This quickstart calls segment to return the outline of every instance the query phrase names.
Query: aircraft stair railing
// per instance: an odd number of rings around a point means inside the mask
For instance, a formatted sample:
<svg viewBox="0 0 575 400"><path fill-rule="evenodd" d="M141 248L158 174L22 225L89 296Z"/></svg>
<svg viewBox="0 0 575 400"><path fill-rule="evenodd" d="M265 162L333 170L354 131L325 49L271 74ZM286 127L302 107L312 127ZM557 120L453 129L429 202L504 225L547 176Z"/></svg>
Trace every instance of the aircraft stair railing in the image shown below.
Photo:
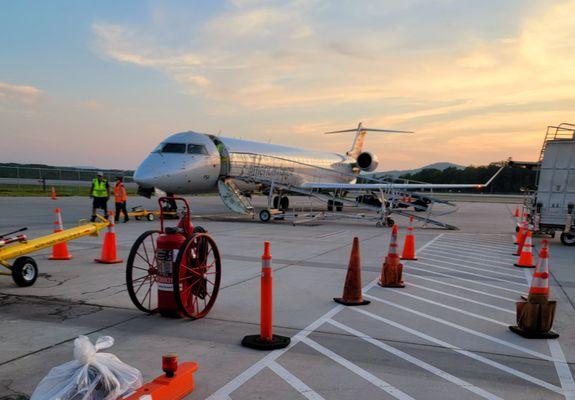
<svg viewBox="0 0 575 400"><path fill-rule="evenodd" d="M218 182L218 188L220 196L223 202L232 212L254 216L254 209L251 203L241 192L233 180L234 179L220 179Z"/></svg>

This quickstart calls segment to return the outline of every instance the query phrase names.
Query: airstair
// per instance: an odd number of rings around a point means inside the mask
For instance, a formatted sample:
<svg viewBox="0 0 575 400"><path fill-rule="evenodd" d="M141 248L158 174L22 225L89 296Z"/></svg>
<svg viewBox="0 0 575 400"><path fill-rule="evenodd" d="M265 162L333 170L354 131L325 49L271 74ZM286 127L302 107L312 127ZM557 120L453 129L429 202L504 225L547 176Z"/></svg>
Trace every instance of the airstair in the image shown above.
<svg viewBox="0 0 575 400"><path fill-rule="evenodd" d="M254 215L254 209L250 201L243 195L235 183L233 179L220 179L218 182L218 186L219 194L224 204L232 211L236 213L248 215Z"/></svg>

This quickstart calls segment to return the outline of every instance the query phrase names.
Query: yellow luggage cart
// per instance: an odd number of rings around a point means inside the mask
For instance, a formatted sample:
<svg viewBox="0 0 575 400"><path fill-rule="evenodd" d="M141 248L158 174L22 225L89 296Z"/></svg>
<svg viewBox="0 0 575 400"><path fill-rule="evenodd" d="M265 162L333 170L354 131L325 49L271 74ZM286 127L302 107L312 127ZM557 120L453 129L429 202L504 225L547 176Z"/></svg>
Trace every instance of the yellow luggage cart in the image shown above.
<svg viewBox="0 0 575 400"><path fill-rule="evenodd" d="M22 234L10 237L8 236L25 230L28 228L23 228L5 235L0 236L0 265L9 270L10 272L0 271L0 275L12 276L12 278L17 285L23 287L30 286L34 284L38 276L38 269L36 261L33 258L25 255L51 247L56 244L73 240L86 236L98 236L98 231L108 226L109 222L101 216L98 216L99 221L84 224L58 232L29 240L26 236ZM13 264L8 261L14 259Z"/></svg>

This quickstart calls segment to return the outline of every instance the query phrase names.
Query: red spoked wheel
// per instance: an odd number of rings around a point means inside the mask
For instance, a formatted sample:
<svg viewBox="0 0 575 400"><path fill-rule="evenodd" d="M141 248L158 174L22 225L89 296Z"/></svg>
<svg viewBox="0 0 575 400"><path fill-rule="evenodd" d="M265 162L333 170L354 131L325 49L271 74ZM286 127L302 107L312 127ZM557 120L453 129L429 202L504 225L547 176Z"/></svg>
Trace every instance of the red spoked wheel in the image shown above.
<svg viewBox="0 0 575 400"><path fill-rule="evenodd" d="M126 270L126 282L127 288L130 298L136 307L141 310L148 313L155 313L158 308L157 274L156 245L160 232L156 230L151 230L145 232L137 239L132 247L127 261Z"/></svg>
<svg viewBox="0 0 575 400"><path fill-rule="evenodd" d="M219 289L221 277L221 261L218 249L215 242L208 234L198 233L189 238L183 245L175 261L173 274L174 278L174 295L179 308L183 315L193 319L201 318L208 314L215 302Z"/></svg>

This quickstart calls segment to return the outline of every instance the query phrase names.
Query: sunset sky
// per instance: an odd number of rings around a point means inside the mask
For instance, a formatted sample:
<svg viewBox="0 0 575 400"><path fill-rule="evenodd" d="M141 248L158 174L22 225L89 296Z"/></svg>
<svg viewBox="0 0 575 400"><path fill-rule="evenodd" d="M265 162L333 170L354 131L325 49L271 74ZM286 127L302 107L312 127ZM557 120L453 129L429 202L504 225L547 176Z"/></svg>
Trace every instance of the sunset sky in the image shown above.
<svg viewBox="0 0 575 400"><path fill-rule="evenodd" d="M380 157L380 170L411 168L442 160L463 164L481 164L512 157L519 160L536 160L547 125L575 121L575 0L313 0L286 2L241 0L219 1L3 0L0 5L0 162L36 162L58 165L133 168L166 136L179 131L190 130L345 153L353 137L344 134L324 136L323 131L352 128L361 120L367 127L414 130L415 135L369 135L365 147Z"/></svg>

